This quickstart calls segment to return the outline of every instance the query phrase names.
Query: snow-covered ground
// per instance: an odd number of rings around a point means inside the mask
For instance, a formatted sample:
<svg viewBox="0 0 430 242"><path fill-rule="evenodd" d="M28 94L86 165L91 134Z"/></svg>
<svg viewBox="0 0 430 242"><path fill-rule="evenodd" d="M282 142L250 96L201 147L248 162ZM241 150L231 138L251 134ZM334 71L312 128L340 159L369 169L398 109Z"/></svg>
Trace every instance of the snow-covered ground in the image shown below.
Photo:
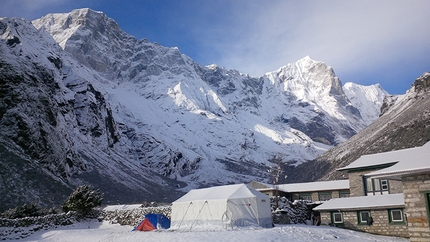
<svg viewBox="0 0 430 242"><path fill-rule="evenodd" d="M196 241L203 241L207 242L214 241L286 241L294 242L313 241L356 241L363 242L367 241L388 242L405 242L409 240L393 237L380 236L333 227L324 226L292 225L277 225L273 228L247 228L217 231L218 230L204 231L180 231L162 230L146 232L132 232L133 227L129 226L121 226L117 224L110 224L107 222L84 222L55 229L37 232L31 236L18 241L35 241L68 242L77 241L81 242L90 241L101 241L105 242L114 241L123 241L127 242L138 241L185 241L189 242Z"/></svg>

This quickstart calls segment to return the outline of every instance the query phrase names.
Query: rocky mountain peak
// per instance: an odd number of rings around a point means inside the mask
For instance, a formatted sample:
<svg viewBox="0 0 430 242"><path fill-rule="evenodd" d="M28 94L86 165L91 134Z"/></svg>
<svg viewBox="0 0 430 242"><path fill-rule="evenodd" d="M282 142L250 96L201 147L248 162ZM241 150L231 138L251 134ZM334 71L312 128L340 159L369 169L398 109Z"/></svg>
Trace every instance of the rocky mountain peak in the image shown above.
<svg viewBox="0 0 430 242"><path fill-rule="evenodd" d="M69 13L57 14L49 14L32 22L37 29L42 29L50 34L62 48L72 55L82 64L98 72L109 80L117 82L134 81L145 79L149 76L156 76L161 75L165 71L170 72L165 75L175 75L184 72L191 76L189 69L183 67L189 58L181 54L177 47L167 48L154 43L151 43L146 40L138 40L134 37L124 32L113 19L108 18L104 13L91 10L86 8L75 10ZM173 66L174 64L176 68L165 68L166 65Z"/></svg>
<svg viewBox="0 0 430 242"><path fill-rule="evenodd" d="M87 8L73 10L69 13L59 13L49 14L39 19L32 21L33 25L38 29L42 29L50 33L59 45L64 49L66 48L66 44L69 39L77 32L79 28L85 29L86 28L90 29L89 33L90 32L100 33L103 34L109 25L109 29L119 29L119 26L111 19L101 12L97 12Z"/></svg>
<svg viewBox="0 0 430 242"><path fill-rule="evenodd" d="M296 62L288 64L278 69L277 71L265 74L279 80L281 82L285 83L285 88L291 90L295 90L303 92L304 98L313 100L317 96L325 94L340 96L344 96L340 79L335 74L332 68L323 62L313 60L308 55Z"/></svg>
<svg viewBox="0 0 430 242"><path fill-rule="evenodd" d="M430 91L430 73L428 72L427 72L423 74L423 75L416 79L412 85L412 86L411 90L417 93Z"/></svg>

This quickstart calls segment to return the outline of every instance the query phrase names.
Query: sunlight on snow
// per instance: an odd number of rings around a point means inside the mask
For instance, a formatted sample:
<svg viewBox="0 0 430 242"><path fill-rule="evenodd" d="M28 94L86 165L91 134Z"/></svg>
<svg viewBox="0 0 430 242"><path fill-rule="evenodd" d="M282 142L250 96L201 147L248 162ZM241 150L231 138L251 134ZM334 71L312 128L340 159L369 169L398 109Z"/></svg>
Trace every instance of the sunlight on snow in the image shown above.
<svg viewBox="0 0 430 242"><path fill-rule="evenodd" d="M274 130L268 128L260 124L256 124L254 127L254 130L270 138L275 142L282 143L292 143L290 142L286 142L287 140L283 138L281 134Z"/></svg>

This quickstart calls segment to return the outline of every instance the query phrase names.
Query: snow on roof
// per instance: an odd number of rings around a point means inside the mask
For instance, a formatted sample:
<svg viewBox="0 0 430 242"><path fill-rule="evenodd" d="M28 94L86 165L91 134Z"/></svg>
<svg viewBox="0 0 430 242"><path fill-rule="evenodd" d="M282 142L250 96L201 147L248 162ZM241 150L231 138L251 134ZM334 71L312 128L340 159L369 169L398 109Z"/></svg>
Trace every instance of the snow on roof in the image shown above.
<svg viewBox="0 0 430 242"><path fill-rule="evenodd" d="M430 173L430 142L429 142L418 149L414 149L415 153L410 153L408 157L399 159L399 162L394 165L390 167L373 172L366 174L366 176L379 177L384 177L388 178L399 179L403 175L409 174L424 173Z"/></svg>
<svg viewBox="0 0 430 242"><path fill-rule="evenodd" d="M224 200L238 198L261 197L267 198L267 195L263 194L252 188L251 188L244 184L236 184L232 185L220 186L200 189L194 189L190 191L186 194L177 200L172 203L184 202L188 202L202 200Z"/></svg>
<svg viewBox="0 0 430 242"><path fill-rule="evenodd" d="M292 193L290 192L303 192L318 191L333 190L337 190L350 189L349 184L349 180L337 180L333 181L312 182L302 183L282 184L278 185L278 188L280 191ZM259 190L268 190L266 189L256 189ZM269 188L273 189L273 185Z"/></svg>
<svg viewBox="0 0 430 242"><path fill-rule="evenodd" d="M323 204L313 209L315 210L350 210L367 209L383 207L387 208L390 207L404 207L404 201L403 192L398 194L392 194L376 196L365 196L344 198L340 198L332 199L323 203Z"/></svg>
<svg viewBox="0 0 430 242"><path fill-rule="evenodd" d="M413 155L425 154L429 154L430 148L430 141L424 145L425 146L392 151L388 152L379 153L375 154L363 155L358 159L347 166L342 168L336 169L340 171L356 169L360 168L377 166L384 165L391 165L395 164L401 160L410 160Z"/></svg>
<svg viewBox="0 0 430 242"><path fill-rule="evenodd" d="M279 190L287 192L300 192L313 191L332 190L336 190L349 189L349 180L337 180L333 181L312 182L304 183L299 183L287 184L279 185Z"/></svg>
<svg viewBox="0 0 430 242"><path fill-rule="evenodd" d="M142 206L142 204L133 204L129 205L113 205L107 206L102 210L107 211L125 210L130 210L138 208L141 208Z"/></svg>

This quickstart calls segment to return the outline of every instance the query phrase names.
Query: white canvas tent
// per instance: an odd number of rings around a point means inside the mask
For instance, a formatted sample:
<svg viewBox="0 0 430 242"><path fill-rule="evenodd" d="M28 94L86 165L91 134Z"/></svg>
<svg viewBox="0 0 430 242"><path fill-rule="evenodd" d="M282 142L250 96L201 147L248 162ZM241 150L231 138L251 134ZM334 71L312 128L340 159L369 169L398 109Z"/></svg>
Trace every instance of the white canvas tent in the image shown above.
<svg viewBox="0 0 430 242"><path fill-rule="evenodd" d="M244 184L238 184L234 185L230 185L199 189L192 190L174 202L172 204L171 229L189 229L206 227L211 228L217 227L222 228L237 226L253 226L272 227L272 219L270 205L270 198L266 195L259 192L251 188Z"/></svg>

